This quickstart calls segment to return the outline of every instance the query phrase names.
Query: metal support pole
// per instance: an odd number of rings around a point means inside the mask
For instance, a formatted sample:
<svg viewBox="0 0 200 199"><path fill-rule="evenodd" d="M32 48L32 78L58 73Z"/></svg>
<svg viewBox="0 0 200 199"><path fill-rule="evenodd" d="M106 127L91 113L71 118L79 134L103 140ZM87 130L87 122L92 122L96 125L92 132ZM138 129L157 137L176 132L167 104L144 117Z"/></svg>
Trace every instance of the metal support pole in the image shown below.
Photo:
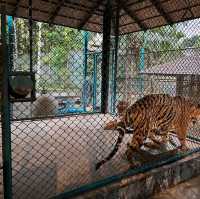
<svg viewBox="0 0 200 199"><path fill-rule="evenodd" d="M84 75L83 84L83 95L82 93L83 103L82 101L83 105L83 109L85 113L86 110L87 103L87 99L86 92L87 94L86 85L87 72L87 68L88 52L88 40L89 34L88 32L84 32L84 62L83 66L84 64L83 77Z"/></svg>
<svg viewBox="0 0 200 199"><path fill-rule="evenodd" d="M111 0L107 0L107 3L106 3L104 12L103 17L103 38L102 57L102 65L101 72L102 76L101 93L101 111L102 113L106 113L107 112L108 102L109 83L109 66L110 48L110 44L111 26L112 11L111 4Z"/></svg>
<svg viewBox="0 0 200 199"><path fill-rule="evenodd" d="M112 60L111 64L112 62L111 67L111 84L110 89L111 87L111 94L112 92L111 97L110 110L113 115L115 112L115 106L116 102L115 104L116 98L116 86L115 88L116 82L116 75L115 71L116 73L115 68L116 70L115 66L116 68L115 61L115 49L112 49L111 54L111 60Z"/></svg>
<svg viewBox="0 0 200 199"><path fill-rule="evenodd" d="M29 54L30 58L29 56L30 66L30 72L34 71L33 70L33 63L32 59L33 51L32 47L33 43L32 38L33 38L32 23L32 0L29 0Z"/></svg>
<svg viewBox="0 0 200 199"><path fill-rule="evenodd" d="M14 35L12 34L14 34L13 25L13 17L11 16L7 16L8 29L9 45L8 49L9 53L9 67L10 65L9 69L10 71L8 72L11 72L12 71L14 66L13 61L13 44L14 40L13 39Z"/></svg>
<svg viewBox="0 0 200 199"><path fill-rule="evenodd" d="M93 63L94 61L93 66L93 111L96 111L96 102L97 100L96 101L97 96L95 95L97 95L96 90L97 92L97 61L98 55L96 52L93 56Z"/></svg>
<svg viewBox="0 0 200 199"><path fill-rule="evenodd" d="M32 0L29 0L29 11L28 9L29 13L29 58L30 68L30 72L33 73L33 27L32 12ZM33 81L34 83L33 90L31 92L31 106L32 108L32 104L35 99L36 95L35 96L36 91L35 84L35 76L31 76L32 83ZM31 112L32 114L32 111Z"/></svg>
<svg viewBox="0 0 200 199"><path fill-rule="evenodd" d="M8 43L9 41L7 48L9 56L8 59L8 73L10 74L14 68L14 50L13 52L14 46L14 29L13 24L14 20L12 16L6 16L7 23L8 27ZM13 109L13 104L10 104L10 111L14 110Z"/></svg>
<svg viewBox="0 0 200 199"><path fill-rule="evenodd" d="M112 92L113 94L111 98L112 110L111 110L114 115L116 111L116 96L117 84L116 80L117 82L117 77L118 61L118 48L119 44L118 46L119 36L119 14L120 12L119 3L116 11L115 20L115 31L114 29L115 35L115 40L114 57L114 62L113 75L112 73L113 79Z"/></svg>
<svg viewBox="0 0 200 199"><path fill-rule="evenodd" d="M1 114L2 124L2 142L3 162L3 174L4 194L4 198L8 199L12 199L12 170L11 159L12 161L11 154L11 125L10 118L11 120L10 109L10 103L8 89L9 73L8 54L8 50L6 34L6 15L2 13L1 18L1 24L2 42L3 56L2 54L3 71L3 75L2 80L3 84L2 89L2 110Z"/></svg>
<svg viewBox="0 0 200 199"><path fill-rule="evenodd" d="M144 32L143 35L143 45L140 49L140 57L139 70L141 73L144 69L145 65L145 50L146 42L146 38L145 36L146 32ZM140 92L140 96L143 96L144 90L144 80L142 76L143 75L140 75L139 80L139 86Z"/></svg>

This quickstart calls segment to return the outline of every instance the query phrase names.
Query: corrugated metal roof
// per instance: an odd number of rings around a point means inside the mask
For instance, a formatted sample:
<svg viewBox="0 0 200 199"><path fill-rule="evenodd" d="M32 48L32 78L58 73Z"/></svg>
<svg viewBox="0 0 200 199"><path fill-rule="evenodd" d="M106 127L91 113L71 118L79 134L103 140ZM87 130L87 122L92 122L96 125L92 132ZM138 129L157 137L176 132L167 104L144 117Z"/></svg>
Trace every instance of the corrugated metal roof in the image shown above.
<svg viewBox="0 0 200 199"><path fill-rule="evenodd" d="M163 64L157 65L153 67L146 69L139 74L156 75L196 75L200 75L200 54L199 52L195 52L195 53L190 51L185 55L175 60Z"/></svg>
<svg viewBox="0 0 200 199"><path fill-rule="evenodd" d="M120 13L120 34L154 28L165 25L196 18L200 18L200 0L131 0L111 0L112 4L113 15L113 19L115 14L118 4L121 10ZM103 10L104 12L105 4L106 0L33 0L32 11L34 20L67 26L70 27L93 31L96 32L102 32ZM1 0L0 3L1 13L4 12L9 15L26 18L28 17L28 0ZM5 5L5 8L1 7Z"/></svg>

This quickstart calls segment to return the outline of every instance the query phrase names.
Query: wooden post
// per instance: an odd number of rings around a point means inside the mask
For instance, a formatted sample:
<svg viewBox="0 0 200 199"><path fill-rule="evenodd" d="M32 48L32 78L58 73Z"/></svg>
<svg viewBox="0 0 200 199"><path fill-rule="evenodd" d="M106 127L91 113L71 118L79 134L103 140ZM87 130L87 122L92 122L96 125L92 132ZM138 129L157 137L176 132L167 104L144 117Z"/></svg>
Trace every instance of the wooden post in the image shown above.
<svg viewBox="0 0 200 199"><path fill-rule="evenodd" d="M0 110L1 112L2 100L2 89L3 83L2 85L3 77L3 47L1 41L0 42Z"/></svg>
<svg viewBox="0 0 200 199"><path fill-rule="evenodd" d="M3 176L4 194L4 198L8 199L12 199L12 167L11 146L11 125L10 104L10 100L8 90L9 75L9 71L8 54L7 38L6 29L6 15L2 13L1 18L1 23L2 43L2 55L1 53L2 59L2 64L1 66L3 75L2 76L2 93L1 91L2 106L1 115L2 121L1 126L2 124L2 142L3 162ZM5 8L1 9L5 11Z"/></svg>
<svg viewBox="0 0 200 199"><path fill-rule="evenodd" d="M101 112L106 114L108 106L109 79L109 67L110 49L110 43L111 27L112 11L111 4L111 0L107 0L103 17L103 38L102 57L102 65L101 72L102 76L101 95Z"/></svg>
<svg viewBox="0 0 200 199"><path fill-rule="evenodd" d="M119 4L118 4L115 15L114 24L115 43L114 48L114 66L112 72L112 91L111 104L112 110L111 110L113 114L116 112L116 101L117 85L116 83L117 79L118 63L118 55L119 33L119 21L120 9Z"/></svg>

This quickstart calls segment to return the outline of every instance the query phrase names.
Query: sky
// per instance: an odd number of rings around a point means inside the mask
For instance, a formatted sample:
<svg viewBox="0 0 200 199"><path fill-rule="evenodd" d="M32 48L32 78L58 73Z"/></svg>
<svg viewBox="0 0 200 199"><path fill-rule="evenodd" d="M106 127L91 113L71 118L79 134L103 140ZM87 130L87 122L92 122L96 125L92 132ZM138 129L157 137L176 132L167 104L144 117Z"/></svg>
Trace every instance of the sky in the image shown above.
<svg viewBox="0 0 200 199"><path fill-rule="evenodd" d="M187 37L191 37L197 35L199 35L200 37L200 19L196 19L194 20L193 20L181 23L178 25L178 29L184 32L187 36Z"/></svg>

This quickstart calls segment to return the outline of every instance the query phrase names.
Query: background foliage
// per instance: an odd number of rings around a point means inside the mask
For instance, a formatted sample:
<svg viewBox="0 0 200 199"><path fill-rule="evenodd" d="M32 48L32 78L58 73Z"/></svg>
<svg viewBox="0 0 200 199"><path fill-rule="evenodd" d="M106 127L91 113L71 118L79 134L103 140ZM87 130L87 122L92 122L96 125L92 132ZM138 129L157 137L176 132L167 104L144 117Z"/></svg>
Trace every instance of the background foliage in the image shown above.
<svg viewBox="0 0 200 199"><path fill-rule="evenodd" d="M72 76L79 76L83 75L84 59L84 36L83 32L73 29L60 26L50 26L44 23L38 23L34 22L33 29L34 57L33 57L35 68L42 78L38 78L38 84L39 88L45 87L47 89L58 89L77 88L76 82L76 78L72 78ZM145 50L145 62L151 63L150 65L167 62L169 58L181 56L184 52L180 49L191 48L196 48L200 46L200 38L198 34L193 34L192 36L188 36L184 30L188 26L190 26L191 22L185 22L180 25L167 26L150 30L144 33L145 32L134 33L120 36L119 49L120 59L127 55L127 54L132 47L135 61L132 65L133 71L137 71L140 63L140 50L142 46ZM28 21L23 19L15 19L15 56L17 59L17 68L26 69L29 62L28 54L29 44ZM91 55L88 61L88 72L90 76L93 71L93 59ZM93 40L97 37L97 33L90 33L89 42ZM125 76L125 69L119 70L119 76ZM98 35L100 41L102 39L102 35ZM52 80L51 76L55 78Z"/></svg>

